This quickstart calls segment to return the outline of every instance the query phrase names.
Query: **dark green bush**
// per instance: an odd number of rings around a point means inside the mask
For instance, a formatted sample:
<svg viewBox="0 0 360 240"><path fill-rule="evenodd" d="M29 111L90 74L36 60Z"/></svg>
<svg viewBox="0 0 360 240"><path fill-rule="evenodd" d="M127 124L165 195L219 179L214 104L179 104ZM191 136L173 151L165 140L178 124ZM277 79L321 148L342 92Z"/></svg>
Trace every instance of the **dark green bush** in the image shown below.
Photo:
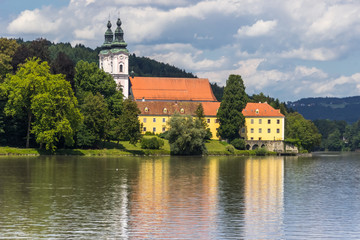
<svg viewBox="0 0 360 240"><path fill-rule="evenodd" d="M231 145L233 145L236 149L241 150L245 150L245 140L243 139L238 138L236 139L235 139L231 141Z"/></svg>
<svg viewBox="0 0 360 240"><path fill-rule="evenodd" d="M141 148L144 149L159 149L164 146L164 141L161 139L157 137L154 137L150 138L143 138L141 141Z"/></svg>

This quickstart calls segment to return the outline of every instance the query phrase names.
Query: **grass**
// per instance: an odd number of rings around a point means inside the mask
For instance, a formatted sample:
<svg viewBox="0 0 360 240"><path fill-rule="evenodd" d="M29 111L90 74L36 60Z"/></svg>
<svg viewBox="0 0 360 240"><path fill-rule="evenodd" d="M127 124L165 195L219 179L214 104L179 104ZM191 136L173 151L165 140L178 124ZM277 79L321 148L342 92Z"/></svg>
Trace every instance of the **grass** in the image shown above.
<svg viewBox="0 0 360 240"><path fill-rule="evenodd" d="M69 155L92 156L117 156L156 155L170 155L170 146L167 140L164 140L164 145L161 149L157 150L149 149L141 149L140 144L133 145L128 142L124 141L120 141L119 143L113 142L105 143L104 149L58 149L54 152L33 148L28 148L0 147L0 155L26 155L30 156L32 155L36 156L43 155ZM225 147L229 145L228 143L216 140L207 141L205 145L208 151L206 155L242 155L246 156L251 155L256 155L258 151L254 150L239 150L235 149L233 153L229 152ZM151 136L143 136L146 137L153 137ZM266 154L271 154L271 151Z"/></svg>

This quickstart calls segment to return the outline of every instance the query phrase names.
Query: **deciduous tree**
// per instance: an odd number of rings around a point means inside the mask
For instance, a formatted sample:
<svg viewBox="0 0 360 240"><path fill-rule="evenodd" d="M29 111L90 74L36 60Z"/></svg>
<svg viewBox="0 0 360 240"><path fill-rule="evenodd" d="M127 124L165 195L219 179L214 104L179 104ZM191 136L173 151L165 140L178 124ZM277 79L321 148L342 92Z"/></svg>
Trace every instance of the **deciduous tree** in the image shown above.
<svg viewBox="0 0 360 240"><path fill-rule="evenodd" d="M316 127L314 123L309 120L304 119L302 115L296 112L287 115L285 119L285 139L297 139L300 143L302 148L310 152L315 147L320 145L321 139L321 135Z"/></svg>
<svg viewBox="0 0 360 240"><path fill-rule="evenodd" d="M190 116L183 116L176 114L170 118L169 123L168 138L170 146L171 153L175 155L198 155L202 154L206 152L205 142L206 130L201 126L201 121Z"/></svg>
<svg viewBox="0 0 360 240"><path fill-rule="evenodd" d="M77 102L69 83L66 82L63 75L54 75L50 73L50 68L46 62L40 62L40 59L34 58L25 62L18 70L15 75L9 75L4 84L8 100L5 107L5 113L8 115L20 115L25 112L27 116L27 126L26 147L29 147L30 132L35 133L36 141L41 144L46 144L46 149L55 149L55 143L59 141L59 138L64 137L67 144L71 144L74 132L81 120L81 116L77 109ZM33 126L33 131L30 130Z"/></svg>
<svg viewBox="0 0 360 240"><path fill-rule="evenodd" d="M0 38L0 84L5 78L6 74L7 74L12 72L12 66L11 64L13 56L19 46L19 44L17 44L15 39Z"/></svg>

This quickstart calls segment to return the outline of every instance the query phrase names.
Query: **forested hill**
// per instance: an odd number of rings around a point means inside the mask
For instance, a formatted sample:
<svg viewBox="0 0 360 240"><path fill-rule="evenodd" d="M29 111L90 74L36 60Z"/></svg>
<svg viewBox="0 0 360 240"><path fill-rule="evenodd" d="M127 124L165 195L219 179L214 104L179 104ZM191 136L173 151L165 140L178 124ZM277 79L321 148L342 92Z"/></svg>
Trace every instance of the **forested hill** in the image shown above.
<svg viewBox="0 0 360 240"><path fill-rule="evenodd" d="M133 71L135 76L144 76L151 77L149 76L166 77L184 77L191 78L196 77L194 75L176 67L168 64L159 62L146 57L139 57L134 54L130 54L129 59L129 72ZM70 43L61 43L55 44L48 42L49 46L49 51L51 59L55 59L59 52L63 52L70 57L75 64L81 60L90 62L94 62L98 63L99 59L98 55L101 49L99 47L94 50L85 46L80 44L72 47Z"/></svg>
<svg viewBox="0 0 360 240"><path fill-rule="evenodd" d="M288 102L287 105L288 107L293 109L303 115L305 119L315 120L319 119L340 120L344 120L349 123L354 123L360 119L360 96L353 96L355 97L335 98L331 97L321 98L306 98L293 102Z"/></svg>

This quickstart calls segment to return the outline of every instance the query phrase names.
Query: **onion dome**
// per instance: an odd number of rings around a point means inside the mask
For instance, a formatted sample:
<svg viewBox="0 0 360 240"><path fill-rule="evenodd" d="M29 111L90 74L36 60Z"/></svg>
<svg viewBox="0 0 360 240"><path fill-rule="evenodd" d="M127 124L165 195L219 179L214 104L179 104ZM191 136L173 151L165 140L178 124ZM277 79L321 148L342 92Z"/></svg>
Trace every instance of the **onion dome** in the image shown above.
<svg viewBox="0 0 360 240"><path fill-rule="evenodd" d="M115 31L115 37L114 41L112 45L112 47L115 47L126 48L127 44L125 42L123 38L124 34L124 33L121 27L122 22L121 22L120 18L118 18L117 23L117 27Z"/></svg>
<svg viewBox="0 0 360 240"><path fill-rule="evenodd" d="M101 46L104 48L110 48L113 41L113 33L111 29L112 24L110 23L112 22L108 21L107 26L108 29L107 30L105 33L105 40L103 45Z"/></svg>

